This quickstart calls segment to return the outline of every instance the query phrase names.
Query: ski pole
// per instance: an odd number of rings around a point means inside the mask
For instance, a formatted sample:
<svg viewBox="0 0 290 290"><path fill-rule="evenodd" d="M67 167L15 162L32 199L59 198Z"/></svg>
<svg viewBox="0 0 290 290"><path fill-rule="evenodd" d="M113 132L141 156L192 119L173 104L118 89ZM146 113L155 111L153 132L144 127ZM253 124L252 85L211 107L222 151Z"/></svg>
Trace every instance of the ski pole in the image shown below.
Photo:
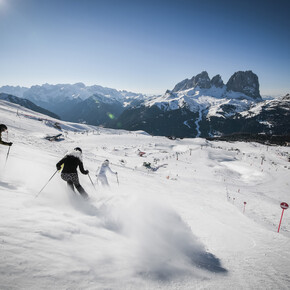
<svg viewBox="0 0 290 290"><path fill-rule="evenodd" d="M93 182L89 174L88 175L88 176L95 190L96 191L97 191Z"/></svg>
<svg viewBox="0 0 290 290"><path fill-rule="evenodd" d="M57 169L55 172L48 181L43 187L40 191L35 197L36 199L38 196L47 185L58 171Z"/></svg>
<svg viewBox="0 0 290 290"><path fill-rule="evenodd" d="M116 175L118 186L119 186L118 173L116 171Z"/></svg>
<svg viewBox="0 0 290 290"><path fill-rule="evenodd" d="M6 166L6 165L8 158L11 146L10 145L7 153L4 169Z"/></svg>

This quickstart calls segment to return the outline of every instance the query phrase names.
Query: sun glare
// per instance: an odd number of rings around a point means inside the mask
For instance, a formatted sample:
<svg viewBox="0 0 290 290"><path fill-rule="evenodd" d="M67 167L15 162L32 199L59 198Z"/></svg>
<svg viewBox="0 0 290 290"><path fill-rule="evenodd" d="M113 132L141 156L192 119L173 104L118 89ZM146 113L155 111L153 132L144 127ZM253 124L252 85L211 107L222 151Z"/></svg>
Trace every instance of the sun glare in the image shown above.
<svg viewBox="0 0 290 290"><path fill-rule="evenodd" d="M7 0L0 0L0 7L7 6L8 3Z"/></svg>
<svg viewBox="0 0 290 290"><path fill-rule="evenodd" d="M0 0L0 12L4 12L7 11L8 5L7 0Z"/></svg>

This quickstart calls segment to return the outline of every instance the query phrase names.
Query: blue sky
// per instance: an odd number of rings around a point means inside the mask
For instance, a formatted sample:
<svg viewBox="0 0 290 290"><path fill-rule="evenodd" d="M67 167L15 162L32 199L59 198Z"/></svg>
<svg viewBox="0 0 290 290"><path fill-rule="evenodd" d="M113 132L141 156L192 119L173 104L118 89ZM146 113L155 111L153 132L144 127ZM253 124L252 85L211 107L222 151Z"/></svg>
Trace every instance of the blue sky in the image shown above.
<svg viewBox="0 0 290 290"><path fill-rule="evenodd" d="M206 70L210 77L220 73L225 84L233 73L240 70L251 70L259 76L261 94L290 94L290 1L286 0L230 0L166 0L154 1L130 0L0 0L0 85L16 85L27 86L46 83L70 83L83 82L87 85L96 84L113 88L145 93L162 94L167 89L172 89L177 82Z"/></svg>

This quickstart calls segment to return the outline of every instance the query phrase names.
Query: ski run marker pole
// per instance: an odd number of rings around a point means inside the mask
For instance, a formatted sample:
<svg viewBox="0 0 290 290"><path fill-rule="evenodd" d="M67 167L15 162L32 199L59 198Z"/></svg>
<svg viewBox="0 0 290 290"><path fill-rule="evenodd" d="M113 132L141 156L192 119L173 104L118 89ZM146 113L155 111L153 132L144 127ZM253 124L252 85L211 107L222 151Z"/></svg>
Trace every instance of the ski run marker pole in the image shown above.
<svg viewBox="0 0 290 290"><path fill-rule="evenodd" d="M118 185L119 187L119 183L118 174L116 171L116 176Z"/></svg>
<svg viewBox="0 0 290 290"><path fill-rule="evenodd" d="M244 212L245 214L245 209L247 202L244 202L243 214Z"/></svg>
<svg viewBox="0 0 290 290"><path fill-rule="evenodd" d="M43 187L40 191L35 197L36 199L42 191L47 185L58 171L57 169L55 172L48 181Z"/></svg>
<svg viewBox="0 0 290 290"><path fill-rule="evenodd" d="M282 202L280 205L281 209L282 207L282 212L279 225L278 230L278 234L279 232L280 228L284 212L285 209L288 209L289 205L285 202Z"/></svg>

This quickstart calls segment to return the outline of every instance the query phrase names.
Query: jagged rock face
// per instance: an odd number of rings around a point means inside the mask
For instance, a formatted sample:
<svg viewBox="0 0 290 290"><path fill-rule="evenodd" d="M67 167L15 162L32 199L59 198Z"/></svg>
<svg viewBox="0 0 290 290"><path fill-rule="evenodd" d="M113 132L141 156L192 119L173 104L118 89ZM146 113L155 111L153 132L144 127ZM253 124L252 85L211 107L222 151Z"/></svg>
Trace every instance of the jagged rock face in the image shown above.
<svg viewBox="0 0 290 290"><path fill-rule="evenodd" d="M211 82L207 72L205 71L203 71L203 72L194 76L189 80L190 79L186 79L177 84L172 91L172 92L176 92L189 89L198 86L202 89L210 88L211 86Z"/></svg>
<svg viewBox="0 0 290 290"><path fill-rule="evenodd" d="M207 89L211 87L211 82L207 72L205 71L203 71L203 72L195 76L194 81L194 87L198 86L202 89Z"/></svg>
<svg viewBox="0 0 290 290"><path fill-rule="evenodd" d="M290 94L285 95L282 99L283 100L288 101L286 100L290 100Z"/></svg>
<svg viewBox="0 0 290 290"><path fill-rule="evenodd" d="M190 89L191 84L191 80L187 79L184 80L175 85L174 90L173 88L172 92L176 92L188 89L189 87Z"/></svg>
<svg viewBox="0 0 290 290"><path fill-rule="evenodd" d="M235 73L234 73L229 80L226 85L228 91L240 92L253 98L258 100L259 99L263 100L262 99L260 95L259 89L259 85L258 76L251 71L247 71L243 72L244 71L239 71Z"/></svg>
<svg viewBox="0 0 290 290"><path fill-rule="evenodd" d="M220 75L219 74L215 76L211 79L211 85L217 87L218 89L218 87L220 88L224 86L224 84Z"/></svg>
<svg viewBox="0 0 290 290"><path fill-rule="evenodd" d="M262 100L259 90L259 83L257 75L250 71L239 71L234 73L229 80L226 85L227 87L227 91L239 92L253 98L257 100ZM190 79L186 79L178 83L170 93L174 93L189 89L198 87L201 89L208 89L214 86L218 88L223 88L224 84L220 75L216 75L210 80L207 72L203 70L203 72L194 76Z"/></svg>

